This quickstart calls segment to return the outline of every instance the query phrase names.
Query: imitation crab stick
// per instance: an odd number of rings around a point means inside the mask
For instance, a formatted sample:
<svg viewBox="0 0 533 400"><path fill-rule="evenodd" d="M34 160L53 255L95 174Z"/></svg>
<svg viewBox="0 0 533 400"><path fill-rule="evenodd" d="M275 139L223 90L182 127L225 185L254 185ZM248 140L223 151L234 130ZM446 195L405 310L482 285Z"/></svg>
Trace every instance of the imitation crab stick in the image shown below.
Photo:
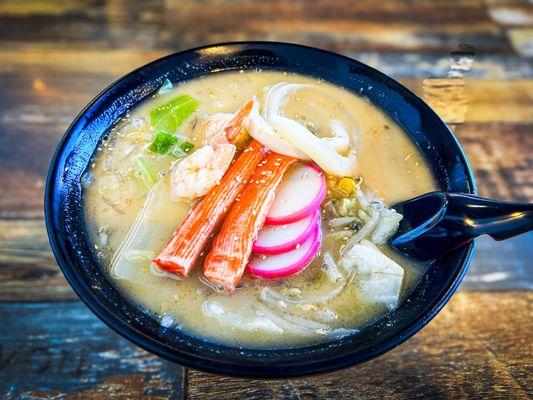
<svg viewBox="0 0 533 400"><path fill-rule="evenodd" d="M287 169L297 160L293 158L275 153L270 153L263 162L259 164L240 197L228 214L219 232L215 237L210 251L204 262L204 278L218 288L230 293L234 290L243 273L252 250L253 243L257 237L259 229L263 226L267 214L274 200L275 191Z"/></svg>
<svg viewBox="0 0 533 400"><path fill-rule="evenodd" d="M189 213L175 232L171 237L158 257L152 261L163 270L183 276L187 276L200 255L207 241L223 219L239 194L240 194L256 168L268 151L266 147L254 140L241 152L235 161L226 172L218 185L213 188Z"/></svg>

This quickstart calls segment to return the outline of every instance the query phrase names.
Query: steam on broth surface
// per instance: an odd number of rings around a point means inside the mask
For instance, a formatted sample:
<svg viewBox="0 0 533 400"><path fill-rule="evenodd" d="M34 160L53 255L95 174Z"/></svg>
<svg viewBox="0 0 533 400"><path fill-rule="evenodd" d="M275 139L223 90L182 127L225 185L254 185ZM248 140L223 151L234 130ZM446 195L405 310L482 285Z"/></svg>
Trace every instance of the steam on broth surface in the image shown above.
<svg viewBox="0 0 533 400"><path fill-rule="evenodd" d="M300 75L262 71L214 74L173 87L165 84L160 92L119 121L102 144L83 180L87 228L96 253L117 286L133 301L150 310L165 325L171 325L197 336L232 344L263 347L300 345L341 336L374 321L399 304L424 272L425 266L391 251L385 241L393 232L400 216L387 208L395 203L436 189L432 175L420 153L399 126L381 111L362 98L337 86ZM254 130L263 128L283 142L282 147L301 155L303 151L283 135L283 129L293 129L302 134L309 132L315 137L330 137L333 130L336 139L319 146L318 155L306 147L304 153L311 161L289 161L281 183L272 182L276 197L266 221L275 221L274 208L282 215L291 202L305 202L305 192L311 193L325 181L327 193L325 199L304 209L307 214L294 221L272 226L259 227L260 241L278 252L286 238L306 239L277 255L251 254L251 260L258 268L230 275L239 282L235 291L228 281L202 277L205 265L227 250L217 236L225 235L233 228L218 224L186 278L163 262L158 266L153 263L169 240L194 205L198 208L206 207L201 200L211 192L210 181L217 187L226 185L223 176L240 166L239 157L246 154L251 139L243 128L232 144L215 140L232 122L232 115L251 99L255 99L254 110L245 109L243 125L260 143L265 134ZM263 178L245 185L258 185L249 195L239 194L230 209L261 191ZM325 162L332 159L340 170L356 166L352 175L336 175ZM268 156L275 167L264 175L275 174L280 162L266 154L255 169L266 168ZM236 242L245 234L254 235L252 224L239 223ZM294 271L286 276L280 262L292 265ZM248 215L263 226L255 209ZM318 222L313 221L311 206L319 213ZM311 259L303 265L306 247ZM254 123L251 116L256 110L260 116ZM306 169L315 160L319 168ZM246 204L236 214L246 214ZM199 240L193 232L189 232L191 240ZM241 217L230 212L228 219ZM323 154L321 146L332 150ZM320 229L312 232L312 223ZM264 201L271 201L267 192Z"/></svg>

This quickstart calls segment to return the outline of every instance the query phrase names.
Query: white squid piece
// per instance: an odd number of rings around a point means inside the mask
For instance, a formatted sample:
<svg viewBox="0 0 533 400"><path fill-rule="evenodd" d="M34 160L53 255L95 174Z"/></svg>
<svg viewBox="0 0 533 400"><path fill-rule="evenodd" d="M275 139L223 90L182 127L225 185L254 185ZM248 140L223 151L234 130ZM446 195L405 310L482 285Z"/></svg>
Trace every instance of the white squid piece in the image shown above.
<svg viewBox="0 0 533 400"><path fill-rule="evenodd" d="M258 108L258 101L254 99L254 104L249 115L244 122L245 127L251 136L274 152L303 160L309 160L310 158L303 152L288 142L273 129L259 113Z"/></svg>
<svg viewBox="0 0 533 400"><path fill-rule="evenodd" d="M350 176L355 173L356 163L354 150L344 157L339 152L348 152L350 148L350 140L349 135L341 122L337 120L331 120L332 136L324 138L317 137L304 126L298 122L280 115L281 107L286 96L293 91L304 88L321 89L312 85L281 82L272 86L268 89L264 99L263 116L259 114L257 101L254 102L254 106L245 123L246 128L251 136L275 152L304 160L313 160L327 173L338 176Z"/></svg>

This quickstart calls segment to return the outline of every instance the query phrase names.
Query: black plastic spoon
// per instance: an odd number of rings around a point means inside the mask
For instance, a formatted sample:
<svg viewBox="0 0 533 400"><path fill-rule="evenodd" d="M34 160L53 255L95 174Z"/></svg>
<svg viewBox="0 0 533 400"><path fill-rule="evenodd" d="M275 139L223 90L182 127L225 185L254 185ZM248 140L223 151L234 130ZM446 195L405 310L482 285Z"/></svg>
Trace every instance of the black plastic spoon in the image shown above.
<svg viewBox="0 0 533 400"><path fill-rule="evenodd" d="M472 240L479 235L486 234L499 241L524 233L533 229L533 204L525 203L514 203L492 200L466 194L439 192L432 192L398 204L393 207L404 216L397 233L391 242L393 247L405 254L425 261L436 258Z"/></svg>

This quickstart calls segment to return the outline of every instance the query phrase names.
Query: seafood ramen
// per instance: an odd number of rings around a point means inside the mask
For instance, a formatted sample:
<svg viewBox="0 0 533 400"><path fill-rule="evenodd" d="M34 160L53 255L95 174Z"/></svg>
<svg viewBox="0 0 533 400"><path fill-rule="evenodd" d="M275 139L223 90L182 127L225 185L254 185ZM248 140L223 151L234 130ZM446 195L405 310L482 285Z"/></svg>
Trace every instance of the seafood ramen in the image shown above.
<svg viewBox="0 0 533 400"><path fill-rule="evenodd" d="M269 71L243 71L215 74L178 84L165 81L156 94L120 120L103 140L83 178L86 224L95 253L113 282L133 302L150 311L164 327L181 330L201 338L247 347L284 347L331 340L354 333L398 306L424 272L425 265L395 253L388 245L402 218L390 205L437 188L425 160L403 130L383 112L358 95L329 83L301 75Z"/></svg>

